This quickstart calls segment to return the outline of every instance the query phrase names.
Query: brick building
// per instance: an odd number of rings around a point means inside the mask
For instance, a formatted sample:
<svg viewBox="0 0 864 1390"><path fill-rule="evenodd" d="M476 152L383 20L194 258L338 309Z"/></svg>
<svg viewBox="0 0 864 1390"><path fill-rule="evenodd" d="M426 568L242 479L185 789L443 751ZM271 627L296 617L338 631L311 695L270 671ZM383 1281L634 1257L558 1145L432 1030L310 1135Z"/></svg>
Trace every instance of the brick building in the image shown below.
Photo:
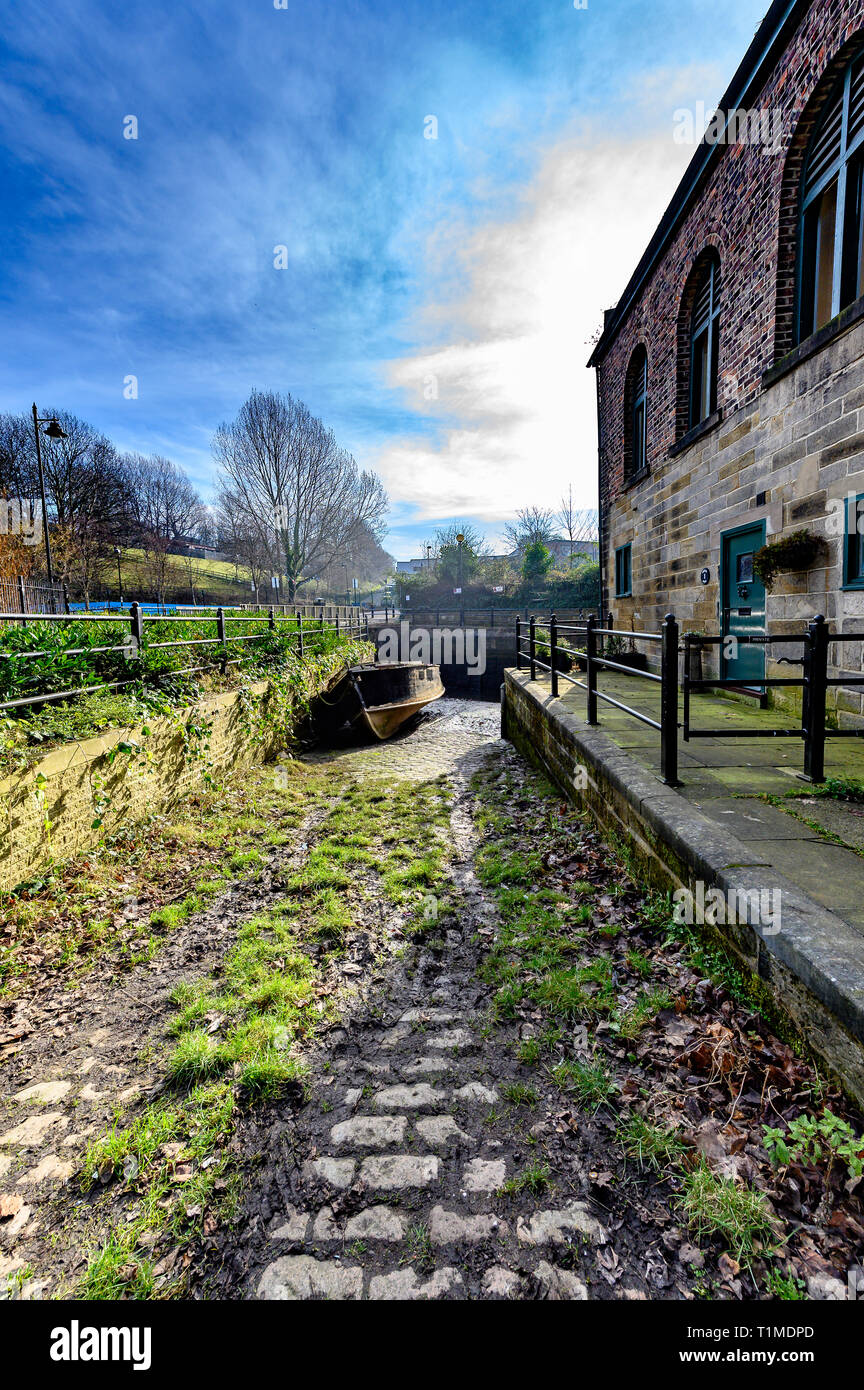
<svg viewBox="0 0 864 1390"><path fill-rule="evenodd" d="M774 0L616 308L606 312L603 333L590 359L598 374L600 538L604 612L614 612L616 625L656 631L665 611L674 611L685 629L728 634L799 631L809 618L823 612L835 631L864 631L864 197L864 0ZM789 555L767 591L752 563L761 547L804 529L809 534L795 557ZM765 671L763 650L743 646L720 661L720 673L751 689ZM861 643L830 648L845 665L831 672L862 672ZM840 708L860 712L862 696L849 688L838 693ZM789 674L789 667L773 668L769 647L768 674Z"/></svg>

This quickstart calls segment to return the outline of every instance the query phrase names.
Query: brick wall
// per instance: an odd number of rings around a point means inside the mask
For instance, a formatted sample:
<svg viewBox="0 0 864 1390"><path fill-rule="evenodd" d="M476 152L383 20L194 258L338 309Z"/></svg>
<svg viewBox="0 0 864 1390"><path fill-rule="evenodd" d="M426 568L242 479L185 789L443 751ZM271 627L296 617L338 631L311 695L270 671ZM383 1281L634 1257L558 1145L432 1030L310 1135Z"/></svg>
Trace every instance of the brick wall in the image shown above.
<svg viewBox="0 0 864 1390"><path fill-rule="evenodd" d="M673 609L686 627L718 632L719 607L716 583L721 531L764 517L770 537L805 526L824 531L826 499L864 490L864 331L856 324L766 388L763 376L787 356L793 344L799 180L804 149L832 81L864 38L864 0L822 0L810 8L761 93L747 104L782 111L782 151L747 144L728 146L599 362L600 481L607 605L620 623L655 630L664 612ZM721 419L699 439L685 447L688 364L680 358L694 272L710 247L720 255L722 280L718 403ZM782 576L767 603L772 632L821 612L836 622L864 629L862 595L843 592L841 540L831 541L828 564L806 574ZM639 343L648 351L648 477L628 488L625 481L625 404L627 368ZM614 550L629 541L633 544L633 598L614 599ZM845 709L860 710L860 696L846 691L838 701ZM860 652L848 650L845 669L860 671ZM703 588L698 573L708 566L714 582ZM757 493L767 492L765 505L757 506Z"/></svg>

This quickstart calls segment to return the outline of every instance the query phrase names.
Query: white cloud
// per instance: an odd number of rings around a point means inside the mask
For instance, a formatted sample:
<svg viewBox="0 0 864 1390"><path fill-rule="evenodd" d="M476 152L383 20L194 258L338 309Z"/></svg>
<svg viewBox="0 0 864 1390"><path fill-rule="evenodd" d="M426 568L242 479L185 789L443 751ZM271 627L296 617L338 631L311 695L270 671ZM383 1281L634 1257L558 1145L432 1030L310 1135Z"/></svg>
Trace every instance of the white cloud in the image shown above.
<svg viewBox="0 0 864 1390"><path fill-rule="evenodd" d="M594 505L596 465L594 373L586 370L590 338L608 306L616 301L656 226L692 151L673 143L670 124L656 135L624 140L589 132L556 144L545 156L515 218L463 231L448 224L433 240L430 249L446 282L460 286L450 299L427 306L423 320L436 345L388 364L390 384L406 393L410 406L430 421L430 431L391 442L369 461L382 476L394 501L414 504L417 520L465 513L489 522L501 521L526 504L556 505L570 481L581 505ZM431 379L437 382L438 400L425 399Z"/></svg>

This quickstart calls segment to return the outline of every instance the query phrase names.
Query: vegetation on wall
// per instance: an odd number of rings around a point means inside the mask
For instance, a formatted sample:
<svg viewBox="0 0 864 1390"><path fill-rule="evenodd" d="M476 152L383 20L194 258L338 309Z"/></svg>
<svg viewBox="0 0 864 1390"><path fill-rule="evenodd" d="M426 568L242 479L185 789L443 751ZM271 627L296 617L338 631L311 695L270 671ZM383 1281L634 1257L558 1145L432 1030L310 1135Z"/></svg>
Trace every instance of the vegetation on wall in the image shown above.
<svg viewBox="0 0 864 1390"><path fill-rule="evenodd" d="M825 539L803 528L766 544L754 556L754 572L770 592L777 575L784 572L808 570L824 557L827 549Z"/></svg>

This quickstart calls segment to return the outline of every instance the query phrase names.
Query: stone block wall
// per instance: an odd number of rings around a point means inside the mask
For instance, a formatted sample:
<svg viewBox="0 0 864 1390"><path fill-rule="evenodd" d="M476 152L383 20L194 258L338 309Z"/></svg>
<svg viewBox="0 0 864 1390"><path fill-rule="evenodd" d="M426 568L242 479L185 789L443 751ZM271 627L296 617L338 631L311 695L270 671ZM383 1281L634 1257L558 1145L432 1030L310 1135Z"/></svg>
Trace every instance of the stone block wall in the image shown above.
<svg viewBox="0 0 864 1390"><path fill-rule="evenodd" d="M216 779L273 755L276 750L274 736L262 719L269 696L269 684L254 684L248 697L237 691L208 696L173 716L151 718L145 728L113 729L84 741L64 744L26 770L5 777L0 784L3 823L0 832L0 888L7 890L39 874L51 860L62 861L88 849L120 826L173 808L208 775ZM119 745L127 745L132 751L122 752Z"/></svg>

